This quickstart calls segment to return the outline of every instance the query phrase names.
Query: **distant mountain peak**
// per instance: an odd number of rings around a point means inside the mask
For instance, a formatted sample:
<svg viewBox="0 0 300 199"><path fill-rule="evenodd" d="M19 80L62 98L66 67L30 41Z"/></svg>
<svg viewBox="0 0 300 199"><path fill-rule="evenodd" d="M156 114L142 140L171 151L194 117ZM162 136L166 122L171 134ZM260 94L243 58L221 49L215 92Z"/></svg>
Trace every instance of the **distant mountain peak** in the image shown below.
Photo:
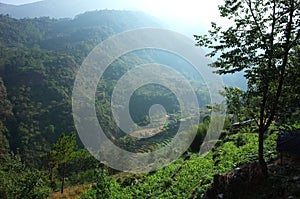
<svg viewBox="0 0 300 199"><path fill-rule="evenodd" d="M100 0L89 0L85 1L79 0L43 0L36 2L17 6L4 4L0 6L0 14L8 14L14 18L30 18L41 17L45 16L53 18L72 18L77 15L84 12L88 11L108 9L112 9L123 10L125 7L132 6L126 2L119 0L108 1Z"/></svg>

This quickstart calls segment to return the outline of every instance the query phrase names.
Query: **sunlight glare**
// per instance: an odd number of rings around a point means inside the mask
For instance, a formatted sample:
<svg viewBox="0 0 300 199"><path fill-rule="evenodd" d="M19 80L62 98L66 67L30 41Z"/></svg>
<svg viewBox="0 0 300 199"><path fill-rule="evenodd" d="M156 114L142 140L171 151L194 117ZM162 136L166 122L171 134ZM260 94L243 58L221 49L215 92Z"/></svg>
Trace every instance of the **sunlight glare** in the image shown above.
<svg viewBox="0 0 300 199"><path fill-rule="evenodd" d="M188 23L197 22L202 22L206 23L213 20L219 15L218 9L217 5L221 4L221 0L206 1L196 0L158 0L145 0L141 2L141 7L146 11L150 13L155 16L163 18L170 20L177 20L184 21Z"/></svg>

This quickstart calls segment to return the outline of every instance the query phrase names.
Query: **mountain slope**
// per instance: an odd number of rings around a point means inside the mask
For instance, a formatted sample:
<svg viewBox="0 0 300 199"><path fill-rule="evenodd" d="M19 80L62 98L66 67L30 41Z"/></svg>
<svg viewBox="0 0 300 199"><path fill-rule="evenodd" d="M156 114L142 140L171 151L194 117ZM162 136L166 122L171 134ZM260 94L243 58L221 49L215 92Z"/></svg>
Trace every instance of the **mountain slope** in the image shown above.
<svg viewBox="0 0 300 199"><path fill-rule="evenodd" d="M5 143L9 142L10 150L20 154L25 161L30 164L41 165L44 160L39 157L49 151L52 145L62 133L69 134L76 131L72 114L71 99L73 86L76 74L82 62L92 49L102 41L115 34L128 30L144 27L160 27L159 22L154 18L139 12L108 10L88 12L78 15L73 19L51 19L47 17L31 19L16 19L0 15L0 51L1 55L0 62L0 76L3 80L7 93L7 99L12 106L12 118L9 123L4 123L7 130L0 139ZM159 63L171 66L188 78L193 86L200 105L202 107L209 103L209 95L203 81L195 74L189 63L180 59L171 53L160 51L142 50L136 52L128 53L115 61L104 74L97 90L96 108L98 119L103 129L107 132L109 137L125 148L132 151L140 150L145 151L153 150L157 142L150 139L133 139L119 129L112 116L110 96L117 81L130 69L141 64L152 63ZM135 92L131 100L130 111L135 122L142 126L149 124L149 108L156 103L163 104L168 114L178 114L178 102L172 91L150 85ZM156 140L168 140L173 137L177 126L165 133L160 133L152 138Z"/></svg>
<svg viewBox="0 0 300 199"><path fill-rule="evenodd" d="M88 0L83 3L82 4L82 0L46 0L17 6L6 5L0 6L0 14L8 14L15 18L23 18L27 17L32 18L46 16L53 18L72 18L79 14L87 11L109 9L122 9L128 7L130 8L130 1L126 1L125 5L124 1L118 0L109 1L103 0Z"/></svg>
<svg viewBox="0 0 300 199"><path fill-rule="evenodd" d="M74 125L71 109L71 99L72 89L76 73L79 67L86 56L97 44L111 35L127 30L147 26L158 26L158 22L154 19L140 12L120 11L106 11L91 12L79 15L74 19L63 19L59 20L46 18L28 19L17 20L6 16L0 15L0 75L4 82L0 84L1 99L6 100L7 104L0 104L1 111L0 115L6 115L0 119L0 131L1 151L6 152L8 147L16 153L20 153L23 159L28 163L32 165L40 165L43 161L40 156L49 151L52 145L59 137L62 132L68 134L76 131Z"/></svg>

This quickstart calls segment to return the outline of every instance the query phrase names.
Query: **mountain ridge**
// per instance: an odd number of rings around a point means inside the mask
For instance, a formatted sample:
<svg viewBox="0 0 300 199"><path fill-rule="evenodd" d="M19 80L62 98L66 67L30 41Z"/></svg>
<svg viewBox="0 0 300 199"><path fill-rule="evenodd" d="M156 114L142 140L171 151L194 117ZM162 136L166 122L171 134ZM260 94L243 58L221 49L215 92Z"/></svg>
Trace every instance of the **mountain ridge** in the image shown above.
<svg viewBox="0 0 300 199"><path fill-rule="evenodd" d="M5 3L1 3L0 1L0 8L3 7L18 7L15 5Z"/></svg>
<svg viewBox="0 0 300 199"><path fill-rule="evenodd" d="M4 4L0 8L0 14L7 14L14 18L27 18L44 17L44 16L52 18L72 18L81 13L88 11L109 9L113 9L124 10L124 7L129 7L132 5L119 0L111 1L101 1L91 0L87 3L83 4L81 0L66 0L62 1L56 0L45 0L16 6L8 4Z"/></svg>

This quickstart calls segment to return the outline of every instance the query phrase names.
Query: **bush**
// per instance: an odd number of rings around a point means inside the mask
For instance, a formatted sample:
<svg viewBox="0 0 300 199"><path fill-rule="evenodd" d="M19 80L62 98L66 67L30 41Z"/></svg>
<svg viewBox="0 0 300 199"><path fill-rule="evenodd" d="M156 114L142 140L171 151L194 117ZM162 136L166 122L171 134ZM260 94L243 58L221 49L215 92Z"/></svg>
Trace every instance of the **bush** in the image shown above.
<svg viewBox="0 0 300 199"><path fill-rule="evenodd" d="M50 194L51 190L47 182L46 175L44 172L34 169L29 169L26 165L22 163L20 157L16 156L12 154L9 154L4 157L0 157L0 198L7 199L5 198L24 199L37 199L41 198L41 199L45 198Z"/></svg>

